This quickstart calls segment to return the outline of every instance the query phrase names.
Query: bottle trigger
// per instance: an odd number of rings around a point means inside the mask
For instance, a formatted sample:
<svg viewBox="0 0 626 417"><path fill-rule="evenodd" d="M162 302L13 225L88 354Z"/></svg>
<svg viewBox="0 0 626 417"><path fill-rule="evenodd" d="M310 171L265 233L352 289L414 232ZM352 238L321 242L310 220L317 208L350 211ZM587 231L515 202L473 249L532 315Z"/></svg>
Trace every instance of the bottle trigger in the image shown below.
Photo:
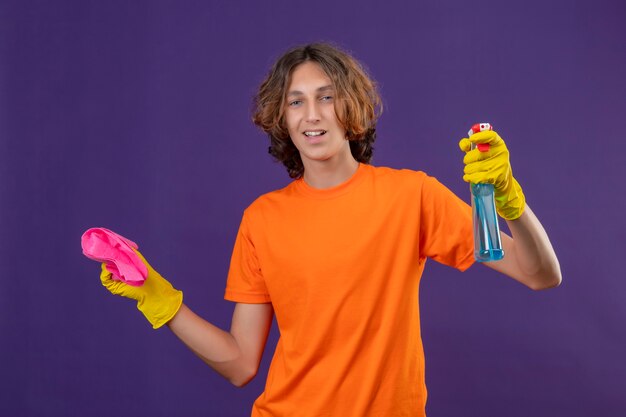
<svg viewBox="0 0 626 417"><path fill-rule="evenodd" d="M480 152L485 152L489 151L490 147L490 144L488 143L479 143L475 145Z"/></svg>

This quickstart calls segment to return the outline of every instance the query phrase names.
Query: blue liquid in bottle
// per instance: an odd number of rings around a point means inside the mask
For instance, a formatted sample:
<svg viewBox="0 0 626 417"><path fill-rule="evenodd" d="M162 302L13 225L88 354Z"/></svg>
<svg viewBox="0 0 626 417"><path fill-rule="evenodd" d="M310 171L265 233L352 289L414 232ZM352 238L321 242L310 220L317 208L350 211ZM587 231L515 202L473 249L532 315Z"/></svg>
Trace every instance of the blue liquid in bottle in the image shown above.
<svg viewBox="0 0 626 417"><path fill-rule="evenodd" d="M492 184L470 184L472 199L473 225L474 239L474 255L477 262L486 262L499 260L504 257L504 253L501 242L500 233L494 199L494 188Z"/></svg>

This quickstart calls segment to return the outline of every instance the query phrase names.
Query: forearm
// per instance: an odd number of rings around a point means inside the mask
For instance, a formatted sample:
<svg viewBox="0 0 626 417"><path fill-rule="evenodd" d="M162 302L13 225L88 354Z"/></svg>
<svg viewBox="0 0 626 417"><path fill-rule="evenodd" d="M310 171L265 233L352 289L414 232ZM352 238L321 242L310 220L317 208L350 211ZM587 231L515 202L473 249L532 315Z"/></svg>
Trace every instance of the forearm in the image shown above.
<svg viewBox="0 0 626 417"><path fill-rule="evenodd" d="M561 275L559 262L545 230L531 209L527 206L519 219L511 220L506 220L513 238L512 253L504 255L513 255L517 264L523 275L523 283L534 289L541 289L554 287L559 285L561 281Z"/></svg>
<svg viewBox="0 0 626 417"><path fill-rule="evenodd" d="M206 363L236 386L241 386L248 382L254 373L246 360L235 338L232 334L217 327L200 317L183 304L174 318L168 322L168 326L175 335L191 350Z"/></svg>

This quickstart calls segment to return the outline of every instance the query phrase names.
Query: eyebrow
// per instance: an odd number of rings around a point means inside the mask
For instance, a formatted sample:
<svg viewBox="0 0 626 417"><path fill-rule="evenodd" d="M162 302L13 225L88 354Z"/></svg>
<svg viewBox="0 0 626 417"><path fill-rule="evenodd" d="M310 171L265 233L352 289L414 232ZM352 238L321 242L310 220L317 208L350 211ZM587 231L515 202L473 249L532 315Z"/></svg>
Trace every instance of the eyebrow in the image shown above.
<svg viewBox="0 0 626 417"><path fill-rule="evenodd" d="M334 90L334 87L331 85L327 85L325 86L320 87L315 91L318 92L322 92L332 90ZM287 93L288 98L290 96L294 96L303 95L304 93L300 91L296 90L293 90Z"/></svg>

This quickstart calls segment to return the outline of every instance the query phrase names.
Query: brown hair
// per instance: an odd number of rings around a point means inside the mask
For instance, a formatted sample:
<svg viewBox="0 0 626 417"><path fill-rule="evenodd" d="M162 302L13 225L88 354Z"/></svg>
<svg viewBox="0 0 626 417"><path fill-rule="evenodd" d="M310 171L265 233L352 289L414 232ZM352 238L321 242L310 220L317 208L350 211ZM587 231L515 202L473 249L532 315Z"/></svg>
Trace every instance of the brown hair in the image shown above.
<svg viewBox="0 0 626 417"><path fill-rule="evenodd" d="M254 107L253 122L269 135L270 141L269 153L277 160L284 164L291 178L301 178L304 172L304 168L299 152L291 140L284 121L284 106L292 72L298 66L307 61L317 62L331 80L336 92L335 110L339 123L345 128L353 157L360 162L367 163L371 161L373 150L372 145L376 137L376 121L382 111L382 101L377 91L376 84L357 60L336 46L326 43L316 43L293 48L278 59L261 85L257 94L254 98Z"/></svg>

